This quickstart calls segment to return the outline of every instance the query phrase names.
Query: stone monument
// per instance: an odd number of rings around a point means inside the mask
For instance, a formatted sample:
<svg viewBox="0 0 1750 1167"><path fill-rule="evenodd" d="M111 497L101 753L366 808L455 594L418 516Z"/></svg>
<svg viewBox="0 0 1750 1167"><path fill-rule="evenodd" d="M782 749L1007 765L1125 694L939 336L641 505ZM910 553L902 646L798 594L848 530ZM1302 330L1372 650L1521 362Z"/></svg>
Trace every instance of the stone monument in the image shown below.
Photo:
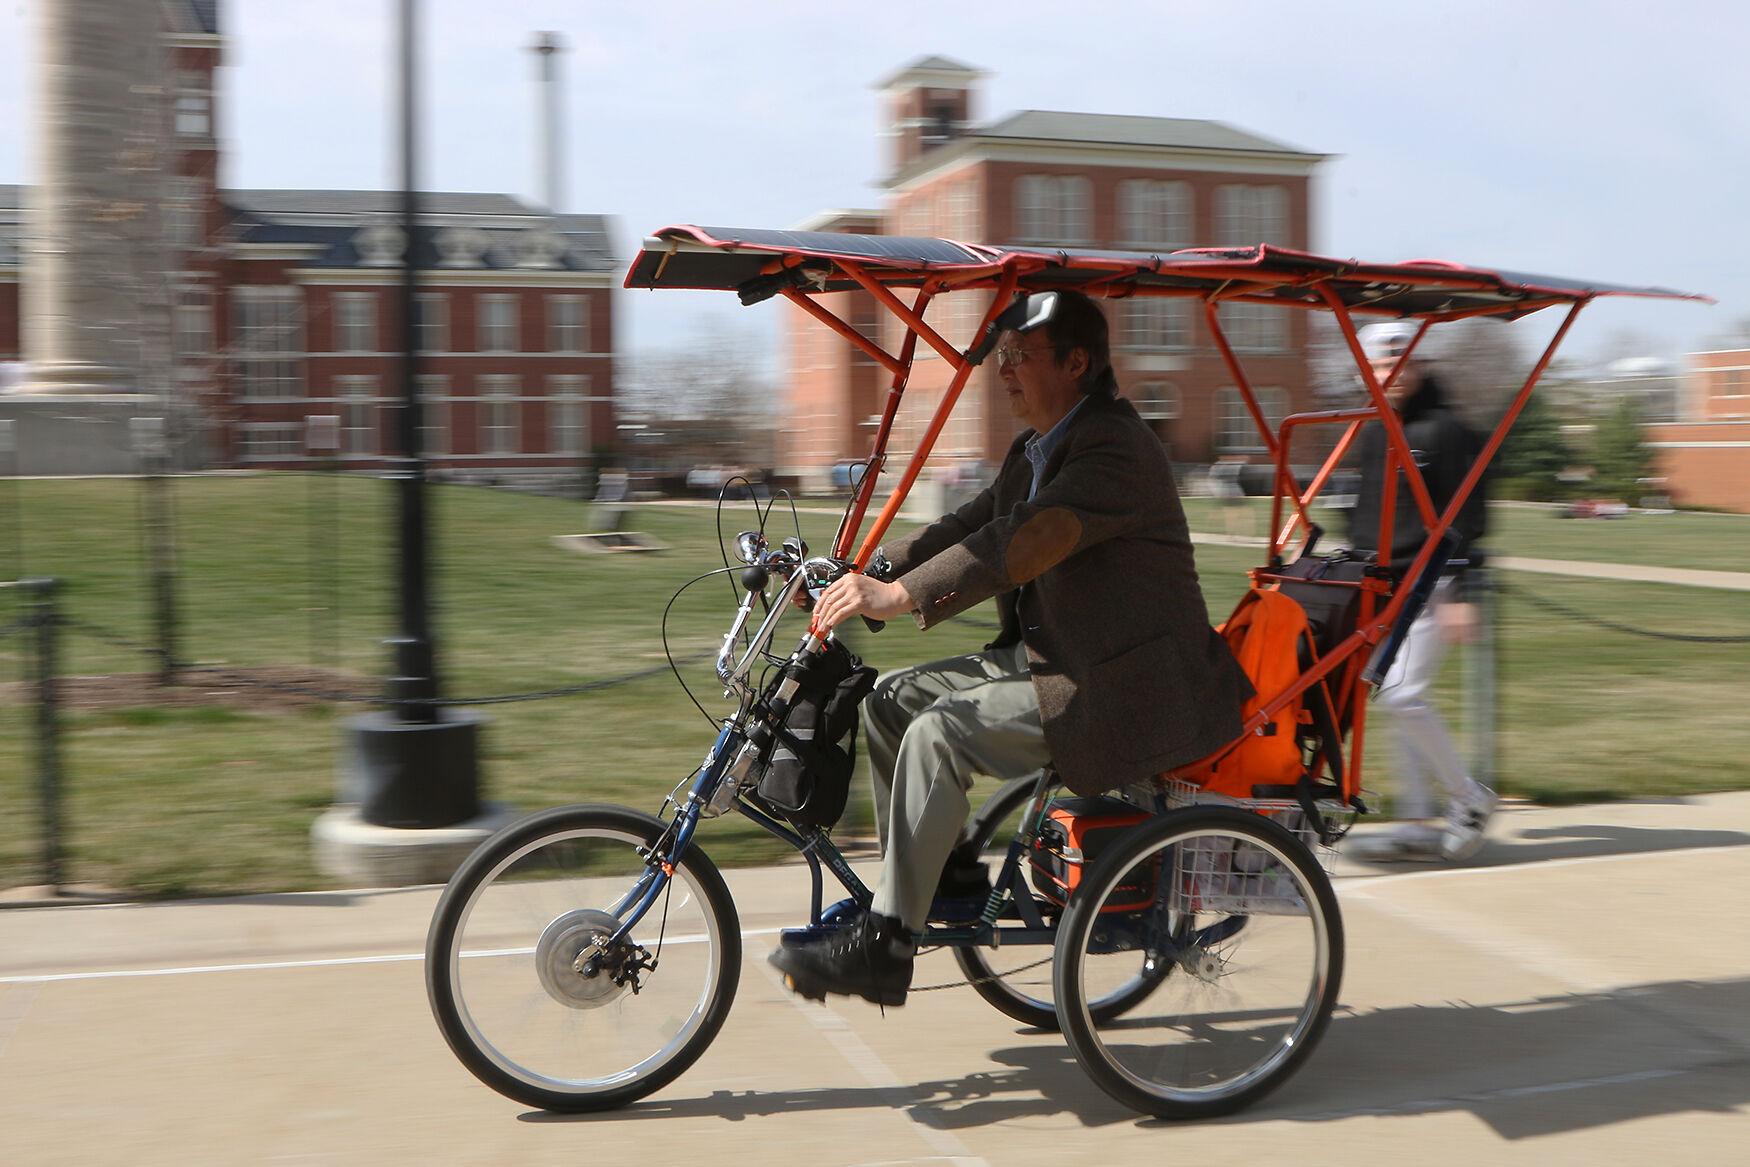
<svg viewBox="0 0 1750 1167"><path fill-rule="evenodd" d="M161 11L157 0L36 0L32 60L34 173L26 195L21 261L20 318L24 377L16 391L0 395L0 419L13 421L17 474L127 473L138 469L138 458L129 440L132 417L166 415L170 373L168 276L172 266L163 226L167 114Z"/></svg>

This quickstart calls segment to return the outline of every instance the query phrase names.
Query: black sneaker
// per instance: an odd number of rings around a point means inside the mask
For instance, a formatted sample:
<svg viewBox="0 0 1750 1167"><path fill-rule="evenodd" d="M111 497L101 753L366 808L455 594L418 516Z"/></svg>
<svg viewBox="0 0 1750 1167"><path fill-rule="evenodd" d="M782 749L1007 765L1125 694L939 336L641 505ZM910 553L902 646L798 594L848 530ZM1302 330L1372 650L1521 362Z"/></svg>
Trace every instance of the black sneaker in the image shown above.
<svg viewBox="0 0 1750 1167"><path fill-rule="evenodd" d="M868 913L836 934L803 945L780 948L772 952L768 960L784 974L788 989L807 999L823 1001L827 994L858 996L882 1006L902 1006L911 982L916 942L897 919Z"/></svg>

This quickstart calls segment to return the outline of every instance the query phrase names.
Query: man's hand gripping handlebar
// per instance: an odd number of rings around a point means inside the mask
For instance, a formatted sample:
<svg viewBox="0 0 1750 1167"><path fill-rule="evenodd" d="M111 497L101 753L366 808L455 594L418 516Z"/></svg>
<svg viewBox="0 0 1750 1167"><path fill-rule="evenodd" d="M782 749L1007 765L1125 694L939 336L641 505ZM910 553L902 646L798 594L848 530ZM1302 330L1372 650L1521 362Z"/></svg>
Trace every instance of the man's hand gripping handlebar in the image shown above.
<svg viewBox="0 0 1750 1167"><path fill-rule="evenodd" d="M796 593L796 604L814 615L813 630L823 635L853 615L860 615L871 632L880 632L887 620L911 610L916 605L902 584L892 581L890 565L878 553L863 573L853 572L849 563L835 558L819 557L809 559L805 564L805 586Z"/></svg>

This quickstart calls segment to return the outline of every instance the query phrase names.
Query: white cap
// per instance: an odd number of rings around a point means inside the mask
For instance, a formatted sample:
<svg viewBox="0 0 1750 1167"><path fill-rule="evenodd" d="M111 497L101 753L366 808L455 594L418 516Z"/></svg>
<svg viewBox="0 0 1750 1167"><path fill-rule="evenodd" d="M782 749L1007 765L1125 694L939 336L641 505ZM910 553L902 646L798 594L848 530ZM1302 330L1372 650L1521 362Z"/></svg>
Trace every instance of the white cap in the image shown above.
<svg viewBox="0 0 1750 1167"><path fill-rule="evenodd" d="M1357 336L1366 357L1369 361L1394 359L1400 356L1408 349L1421 329L1418 325L1407 321L1393 321L1370 324L1358 329Z"/></svg>

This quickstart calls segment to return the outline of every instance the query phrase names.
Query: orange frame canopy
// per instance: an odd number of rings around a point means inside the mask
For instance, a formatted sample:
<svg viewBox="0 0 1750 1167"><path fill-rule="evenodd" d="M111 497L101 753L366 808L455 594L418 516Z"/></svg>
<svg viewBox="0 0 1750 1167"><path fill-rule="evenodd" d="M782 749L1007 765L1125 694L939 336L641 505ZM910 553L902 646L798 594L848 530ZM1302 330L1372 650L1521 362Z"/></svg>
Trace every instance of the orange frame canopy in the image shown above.
<svg viewBox="0 0 1750 1167"><path fill-rule="evenodd" d="M1275 466L1269 566L1252 573L1259 583L1270 581L1288 546L1312 536L1309 508L1368 420L1379 420L1387 436L1386 492L1377 547L1389 549L1398 477L1411 492L1428 536L1403 578L1413 582L1442 567L1446 534L1583 307L1599 295L1713 301L1703 296L1654 287L1633 287L1474 268L1431 259L1381 265L1328 257L1271 246L1204 248L1158 253L1090 249L1000 248L941 239L676 225L648 237L625 278L625 287L735 290L745 305L782 295L867 353L893 376L870 459L831 550L859 570L867 563L915 482L968 379L995 343L994 322L1016 293L1075 288L1098 298L1171 297L1201 301L1203 318ZM1513 320L1553 306L1567 309L1558 329L1506 409L1458 491L1438 514L1411 455L1401 423L1381 392L1415 352L1431 324L1482 316ZM1332 313L1341 331L1369 400L1362 408L1289 415L1273 432L1217 315L1228 301ZM1288 688L1262 705L1245 724L1248 734L1309 688L1336 671L1336 688L1349 693L1362 682L1361 652L1379 643L1404 615L1412 589L1372 577L1362 582L1360 626ZM853 554L920 340L940 355L954 372L933 419L888 500ZM986 291L991 297L973 348L958 350L924 320L926 307L940 293ZM1413 319L1422 327L1384 384L1375 376L1356 336L1357 317ZM817 294L858 290L869 292L904 328L892 352L817 301ZM1289 442L1297 428L1318 423L1344 427L1327 457L1304 486L1289 467ZM1362 708L1355 702L1355 758L1359 758ZM1353 794L1360 775L1355 765L1343 785Z"/></svg>

